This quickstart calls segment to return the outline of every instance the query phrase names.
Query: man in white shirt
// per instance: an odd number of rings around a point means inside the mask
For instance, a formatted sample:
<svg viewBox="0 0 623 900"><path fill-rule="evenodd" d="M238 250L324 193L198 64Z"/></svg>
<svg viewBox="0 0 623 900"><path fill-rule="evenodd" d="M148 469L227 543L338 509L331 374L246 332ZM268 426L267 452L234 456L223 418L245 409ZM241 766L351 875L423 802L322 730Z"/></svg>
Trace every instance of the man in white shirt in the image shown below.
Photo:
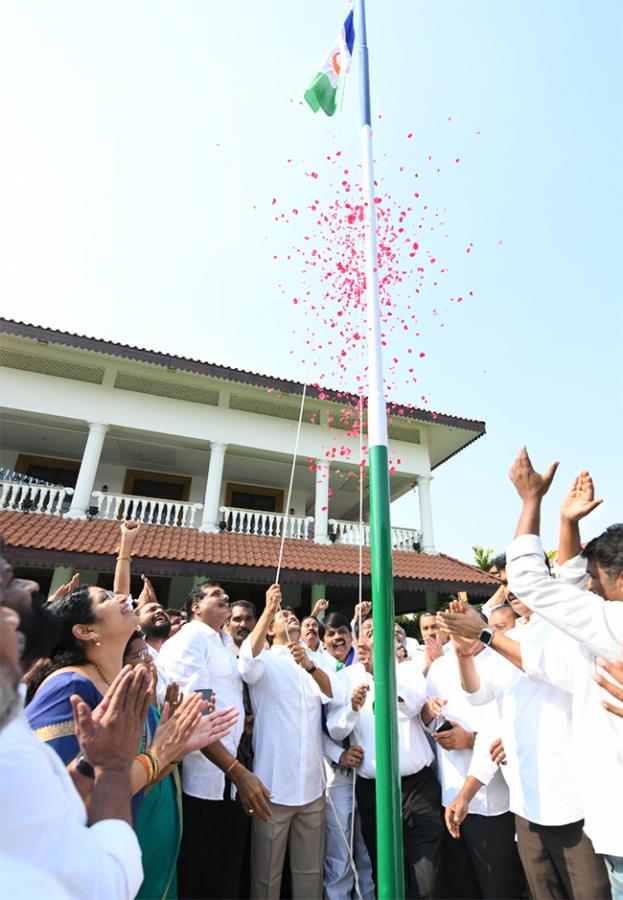
<svg viewBox="0 0 623 900"><path fill-rule="evenodd" d="M497 654L486 655L477 668L470 657L458 657L461 680L469 701L478 706L496 699L502 723L501 735L507 760L503 773L510 790L510 809L515 813L519 853L532 894L538 897L605 897L608 893L605 869L584 830L584 808L580 797L571 748L572 736L572 697L565 689L523 674L526 655L546 653L548 658L556 659L568 652L570 641L514 597L513 608L521 616L515 629L505 634L483 627L478 613L471 608L460 614L439 614L440 621L453 631L463 622L460 634L471 640L484 639Z"/></svg>
<svg viewBox="0 0 623 900"><path fill-rule="evenodd" d="M5 559L0 557L0 807L2 814L0 825L0 845L3 856L18 868L22 864L33 872L32 887L37 887L37 870L49 876L54 887L51 897L131 900L136 895L143 878L140 848L131 824L130 768L149 703L147 670L142 666L115 682L108 695L109 715L104 717L98 729L90 725L88 741L82 743L94 770L94 779L83 779L90 790L89 828L84 804L59 756L38 739L31 730L21 708L17 629L21 626L19 613L3 604L7 593L12 593L12 605L26 608L37 585L12 579L12 569ZM90 719L84 704L76 704L84 722ZM29 882L24 881L21 890L28 892ZM118 714L122 703L125 709L123 717ZM12 889L3 883L4 891Z"/></svg>
<svg viewBox="0 0 623 900"><path fill-rule="evenodd" d="M623 525L613 525L581 550L578 522L602 502L595 499L593 484L588 471L582 471L575 480L561 507L561 529L558 562L569 571L565 580L550 581L542 556L542 547L539 535L541 502L553 479L557 466L555 462L543 476L535 472L526 451L523 447L510 472L510 476L522 500L522 508L513 543L507 552L509 586L532 609L576 642L564 657L566 673L561 671L551 653L542 653L529 661L530 674L554 680L560 677L573 694L573 747L580 790L585 808L585 829L597 851L605 856L614 893L623 891L623 834L618 813L623 806L623 720L608 713L601 703L609 699L594 677L599 674L598 656L610 661L617 659L623 638Z"/></svg>
<svg viewBox="0 0 623 900"><path fill-rule="evenodd" d="M238 895L248 818L251 814L268 817L267 791L256 776L245 768L236 758L244 720L242 685L237 669L235 656L225 646L231 639L222 630L230 614L229 598L219 585L204 582L191 590L186 602L188 623L163 645L156 664L169 680L177 683L184 692L211 689L215 695L217 708L233 706L239 711L239 720L225 739L186 756L182 769L182 794L184 826L178 862L179 896L186 898L211 898L234 897Z"/></svg>
<svg viewBox="0 0 623 900"><path fill-rule="evenodd" d="M331 679L327 673L316 667L300 644L300 622L291 610L280 610L281 590L276 584L267 591L266 606L249 638L242 644L238 661L239 672L249 687L255 718L253 739L255 771L270 791L270 822L254 819L252 827L251 871L251 896L257 900L279 900L286 845L289 849L294 900L322 898L324 835L324 766L322 744L321 708L332 696ZM268 636L272 641L270 650L263 649Z"/></svg>
<svg viewBox="0 0 623 900"><path fill-rule="evenodd" d="M430 667L426 681L427 700L438 697L446 701L440 719L432 720L434 740L437 746L437 773L442 789L442 803L446 810L446 824L455 841L445 847L444 866L448 896L479 896L483 898L515 900L520 894L519 861L515 844L515 819L509 808L509 792L499 767L492 762L489 752L490 744L501 735L501 723L494 701L476 708L468 702L461 685L457 657L463 654L473 658L477 668L492 652L481 643L454 639L453 652L435 660ZM465 802L459 814L459 807L464 797Z"/></svg>
<svg viewBox="0 0 623 900"><path fill-rule="evenodd" d="M350 742L349 738L338 744L324 731L323 737L326 777L326 838L324 864L324 891L326 900L341 900L352 895L355 886L353 863L356 868L359 894L363 900L374 900L375 891L369 854L362 835L360 819L353 790L353 780L356 776L356 770L363 756L363 749ZM325 650L321 658L321 666L333 675L358 661L348 619L340 613L332 612L325 617L323 642Z"/></svg>
<svg viewBox="0 0 623 900"><path fill-rule="evenodd" d="M441 856L444 832L439 785L431 767L434 757L418 715L426 704L424 679L415 664L408 660L397 666L399 756L402 796L403 828L407 896L425 898L438 896L441 873ZM338 742L350 735L351 744L363 748L363 759L358 767L356 791L364 838L371 859L376 882L377 845L376 840L376 765L373 664L372 656L373 638L372 619L366 619L361 625L361 635L357 650L361 661L340 671L336 677L343 689L329 707L327 727L332 738Z"/></svg>

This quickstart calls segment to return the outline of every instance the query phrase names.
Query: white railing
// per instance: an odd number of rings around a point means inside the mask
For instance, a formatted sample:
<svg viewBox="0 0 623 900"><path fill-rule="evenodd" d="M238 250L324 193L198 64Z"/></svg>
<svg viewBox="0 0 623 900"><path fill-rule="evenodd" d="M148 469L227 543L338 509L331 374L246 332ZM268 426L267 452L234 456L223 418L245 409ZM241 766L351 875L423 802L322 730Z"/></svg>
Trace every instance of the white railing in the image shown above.
<svg viewBox="0 0 623 900"><path fill-rule="evenodd" d="M60 486L54 486L20 483L2 480L0 484L0 510L19 510L27 512L35 512L60 515L65 511L64 506L68 507L69 499L74 492L72 488Z"/></svg>
<svg viewBox="0 0 623 900"><path fill-rule="evenodd" d="M336 544L357 545L361 543L365 546L370 546L370 525L366 523L360 523L344 520L330 519L328 523L330 535ZM398 550L414 551L414 544L421 544L421 533L416 529L391 527L392 548Z"/></svg>
<svg viewBox="0 0 623 900"><path fill-rule="evenodd" d="M97 518L112 520L128 519L148 524L158 524L189 528L197 527L201 523L196 520L198 512L203 509L203 504L178 501L156 498L147 498L108 492L94 491L92 495L96 500L98 509Z"/></svg>
<svg viewBox="0 0 623 900"><path fill-rule="evenodd" d="M311 537L312 527L314 520L311 516L306 517L281 514L277 513L228 507L222 506L220 510L224 526L224 530L236 533L275 537L283 537L306 540Z"/></svg>

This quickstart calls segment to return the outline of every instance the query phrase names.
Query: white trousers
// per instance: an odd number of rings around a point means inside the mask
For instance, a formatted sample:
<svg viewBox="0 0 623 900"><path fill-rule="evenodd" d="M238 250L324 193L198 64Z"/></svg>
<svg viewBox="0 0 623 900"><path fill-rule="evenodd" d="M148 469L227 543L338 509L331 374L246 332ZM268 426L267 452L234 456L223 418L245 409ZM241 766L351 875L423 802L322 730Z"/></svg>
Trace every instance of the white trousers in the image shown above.
<svg viewBox="0 0 623 900"><path fill-rule="evenodd" d="M350 900L354 885L354 876L350 860L348 846L350 842L353 812L353 776L340 771L333 770L327 762L327 800L325 810L325 839L324 888L326 900ZM355 801L354 813L355 821L353 854L359 881L359 889L363 900L374 900L375 894L370 858L362 836L358 812Z"/></svg>

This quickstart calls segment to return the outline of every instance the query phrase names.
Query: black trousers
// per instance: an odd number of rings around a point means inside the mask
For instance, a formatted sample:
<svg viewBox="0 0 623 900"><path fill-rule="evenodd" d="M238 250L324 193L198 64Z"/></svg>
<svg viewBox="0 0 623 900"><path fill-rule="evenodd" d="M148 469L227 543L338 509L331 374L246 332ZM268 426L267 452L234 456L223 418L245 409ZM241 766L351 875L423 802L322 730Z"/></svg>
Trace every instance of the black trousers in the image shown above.
<svg viewBox="0 0 623 900"><path fill-rule="evenodd" d="M407 898L439 898L442 868L442 853L444 826L441 803L440 786L429 766L419 772L401 779L403 834L405 870L405 893ZM362 832L371 860L375 885L377 884L377 853L375 780L358 778L356 784L357 801L361 819Z"/></svg>
<svg viewBox="0 0 623 900"><path fill-rule="evenodd" d="M454 900L516 900L522 894L521 868L515 842L515 817L511 812L490 817L469 813L460 827L460 837L457 841L446 832L444 850L445 896Z"/></svg>
<svg viewBox="0 0 623 900"><path fill-rule="evenodd" d="M226 799L219 801L203 800L182 793L183 815L183 830L178 862L178 895L181 900L235 900L240 894L244 859L250 831L250 820L245 813L239 800Z"/></svg>
<svg viewBox="0 0 623 900"><path fill-rule="evenodd" d="M541 900L567 900L571 898L589 898L599 900L610 897L610 884L603 857L596 854L590 840L583 831L584 820L560 826L545 826L532 823L517 815L516 824L519 854L525 871L531 894Z"/></svg>

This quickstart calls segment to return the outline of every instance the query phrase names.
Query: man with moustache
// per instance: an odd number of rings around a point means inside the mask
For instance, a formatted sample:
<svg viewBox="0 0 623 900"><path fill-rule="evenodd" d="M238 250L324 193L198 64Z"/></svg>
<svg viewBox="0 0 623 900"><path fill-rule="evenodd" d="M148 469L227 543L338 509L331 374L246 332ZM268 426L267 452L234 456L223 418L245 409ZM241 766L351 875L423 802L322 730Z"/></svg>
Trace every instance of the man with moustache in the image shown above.
<svg viewBox="0 0 623 900"><path fill-rule="evenodd" d="M300 644L300 623L293 611L280 608L281 592L278 585L273 585L267 592L265 609L251 634L241 646L238 667L243 679L249 686L255 717L254 735L255 771L271 793L269 804L271 817L266 823L254 816L252 826L251 872L251 895L255 898L279 898L286 845L289 849L294 900L322 897L324 836L324 782L321 715L321 707L333 694L329 675L314 664ZM272 642L269 650L264 649L267 637Z"/></svg>
<svg viewBox="0 0 623 900"><path fill-rule="evenodd" d="M231 615L226 627L228 632L231 637L236 648L236 657L243 642L249 635L254 628L257 622L257 611L255 605L249 601L243 600L232 602L231 611Z"/></svg>

